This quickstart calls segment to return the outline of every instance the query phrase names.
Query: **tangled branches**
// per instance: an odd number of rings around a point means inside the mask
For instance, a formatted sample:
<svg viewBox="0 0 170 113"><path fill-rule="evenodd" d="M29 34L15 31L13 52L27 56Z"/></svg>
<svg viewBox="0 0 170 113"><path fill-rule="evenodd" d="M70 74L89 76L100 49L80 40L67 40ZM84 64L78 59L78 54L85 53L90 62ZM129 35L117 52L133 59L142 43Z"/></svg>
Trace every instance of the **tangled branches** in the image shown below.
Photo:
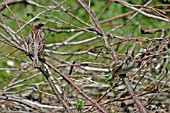
<svg viewBox="0 0 170 113"><path fill-rule="evenodd" d="M47 3L41 1L35 2L31 0L11 1L7 1L3 0L0 6L1 13L0 14L0 52L1 57L0 64L0 75L1 73L0 81L2 84L0 87L0 109L2 112L19 110L29 112L33 111L42 112L60 112L65 111L70 113L75 112L101 112L105 113L110 112L140 112L145 113L154 110L161 110L160 106L156 106L156 103L166 103L165 106L168 106L167 101L170 86L169 57L170 38L168 25L170 20L169 15L170 10L165 7L170 7L168 3L167 4L154 2L150 0L145 3L143 1L127 2L123 0L92 1L84 2L81 0L74 1L74 4L67 0L60 2L53 0ZM32 24L37 21L42 22L45 26L43 30L47 39L47 43L44 52L44 57L39 59L41 63L39 67L32 67L31 55L27 50L27 45L26 41ZM23 8L24 13L21 11L17 12L18 6ZM163 110L168 111L168 107Z"/></svg>

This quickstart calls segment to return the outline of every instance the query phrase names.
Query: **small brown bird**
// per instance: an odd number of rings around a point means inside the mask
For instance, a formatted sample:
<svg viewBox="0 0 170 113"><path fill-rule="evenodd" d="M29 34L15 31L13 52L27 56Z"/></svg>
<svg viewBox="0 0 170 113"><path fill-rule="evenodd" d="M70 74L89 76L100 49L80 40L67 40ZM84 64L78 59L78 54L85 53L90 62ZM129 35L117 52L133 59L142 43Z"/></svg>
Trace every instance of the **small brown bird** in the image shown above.
<svg viewBox="0 0 170 113"><path fill-rule="evenodd" d="M112 74L111 72L112 76L107 79L106 81L108 81L112 79L114 79L118 80L119 79L119 75L126 74L131 71L131 70L134 66L134 62L132 56L128 55L126 56L122 59L117 61L113 61L110 66L111 68Z"/></svg>
<svg viewBox="0 0 170 113"><path fill-rule="evenodd" d="M43 57L41 56L44 50L46 42L46 39L44 33L42 31L42 27L45 25L39 22L35 22L37 23L33 24L32 28L28 36L27 45L28 43L28 50L29 54L31 54L33 58L33 67L39 67L39 57Z"/></svg>

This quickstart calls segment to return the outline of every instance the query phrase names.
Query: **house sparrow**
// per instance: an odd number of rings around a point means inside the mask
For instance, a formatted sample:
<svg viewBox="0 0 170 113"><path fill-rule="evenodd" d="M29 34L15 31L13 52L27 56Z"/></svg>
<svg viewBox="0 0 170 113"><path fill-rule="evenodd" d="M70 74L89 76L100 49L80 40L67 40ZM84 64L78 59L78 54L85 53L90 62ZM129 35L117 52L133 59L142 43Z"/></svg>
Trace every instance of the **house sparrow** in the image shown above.
<svg viewBox="0 0 170 113"><path fill-rule="evenodd" d="M28 36L27 44L28 46L27 50L28 48L28 53L32 55L33 61L33 67L39 67L39 56L40 58L44 50L46 42L46 39L44 33L42 31L42 27L45 25L39 22L35 22L37 23L33 24L32 28Z"/></svg>

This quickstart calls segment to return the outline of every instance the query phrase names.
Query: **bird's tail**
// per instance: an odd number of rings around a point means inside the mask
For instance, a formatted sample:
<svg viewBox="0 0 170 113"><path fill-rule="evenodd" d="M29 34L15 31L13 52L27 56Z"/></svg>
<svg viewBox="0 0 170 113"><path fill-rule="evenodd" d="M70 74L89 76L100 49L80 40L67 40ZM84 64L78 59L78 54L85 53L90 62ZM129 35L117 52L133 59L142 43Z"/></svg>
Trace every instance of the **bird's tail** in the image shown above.
<svg viewBox="0 0 170 113"><path fill-rule="evenodd" d="M38 51L38 45L39 47L38 42L39 44L38 40L35 40L34 43L34 54L33 63L33 67L39 67L40 65L39 64Z"/></svg>
<svg viewBox="0 0 170 113"><path fill-rule="evenodd" d="M39 63L39 59L37 55L35 55L33 59L33 67L39 67L40 66Z"/></svg>

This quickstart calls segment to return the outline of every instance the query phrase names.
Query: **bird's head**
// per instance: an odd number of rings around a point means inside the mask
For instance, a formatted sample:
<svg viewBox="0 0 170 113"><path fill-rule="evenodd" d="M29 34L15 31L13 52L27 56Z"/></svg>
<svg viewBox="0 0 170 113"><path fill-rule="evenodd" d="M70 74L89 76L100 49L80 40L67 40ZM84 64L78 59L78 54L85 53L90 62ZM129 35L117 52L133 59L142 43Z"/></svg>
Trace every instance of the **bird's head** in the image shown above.
<svg viewBox="0 0 170 113"><path fill-rule="evenodd" d="M35 22L37 23L34 23L32 27L34 28L32 29L38 30L43 29L41 28L45 25L39 22Z"/></svg>

